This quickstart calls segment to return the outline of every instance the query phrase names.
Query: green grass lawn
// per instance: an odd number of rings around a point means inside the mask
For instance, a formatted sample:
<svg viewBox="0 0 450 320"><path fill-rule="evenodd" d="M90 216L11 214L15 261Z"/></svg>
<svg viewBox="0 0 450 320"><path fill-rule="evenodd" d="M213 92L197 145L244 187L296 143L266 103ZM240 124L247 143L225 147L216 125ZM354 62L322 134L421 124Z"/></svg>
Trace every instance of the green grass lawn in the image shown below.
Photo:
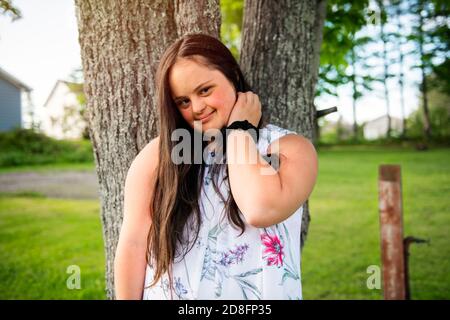
<svg viewBox="0 0 450 320"><path fill-rule="evenodd" d="M412 244L410 252L410 282L412 299L450 299L450 238L449 234L450 218L450 149L440 149L423 152L394 149L339 147L319 150L319 173L316 187L310 199L311 221L308 238L302 256L303 293L305 299L382 299L381 290L367 288L366 282L368 277L367 266L380 265L380 255L378 195L378 165L383 164L401 164L402 175L404 226L404 236L411 235L432 240L429 245Z"/></svg>
<svg viewBox="0 0 450 320"><path fill-rule="evenodd" d="M105 299L104 288L104 264L103 244L99 211L99 205L97 201L91 201L48 199L37 196L20 196L14 197L2 195L0 199L0 299ZM67 273L67 268L72 265L79 266L81 289L69 289L66 282L73 273Z"/></svg>
<svg viewBox="0 0 450 320"><path fill-rule="evenodd" d="M448 299L450 295L450 241L449 237L450 203L450 149L440 149L423 152L395 148L383 149L375 147L337 147L319 149L319 174L317 184L310 199L311 221L308 238L302 256L302 272L303 294L305 299L382 299L381 290L367 288L367 267L380 264L378 193L378 164L400 164L402 168L403 196L405 234L430 239L430 245L412 245L410 259L412 299ZM98 202L88 201L49 199L25 194L21 196L0 196L0 299L104 299L104 254ZM69 290L65 284L70 275L66 271L69 265L78 265L81 271L81 290Z"/></svg>
<svg viewBox="0 0 450 320"><path fill-rule="evenodd" d="M10 166L4 167L0 167L0 173L23 172L31 171L36 172L42 172L58 170L61 171L88 171L95 170L95 164L92 162L68 163L61 162L63 163L54 163L35 165Z"/></svg>

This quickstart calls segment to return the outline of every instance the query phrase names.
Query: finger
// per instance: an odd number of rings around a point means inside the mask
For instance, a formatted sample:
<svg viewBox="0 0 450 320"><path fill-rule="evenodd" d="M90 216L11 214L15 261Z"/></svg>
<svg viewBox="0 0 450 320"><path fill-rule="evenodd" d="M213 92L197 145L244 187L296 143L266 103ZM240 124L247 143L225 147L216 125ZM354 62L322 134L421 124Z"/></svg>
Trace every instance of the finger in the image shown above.
<svg viewBox="0 0 450 320"><path fill-rule="evenodd" d="M253 106L257 106L259 102L258 97L255 93L252 93L251 98L252 104Z"/></svg>
<svg viewBox="0 0 450 320"><path fill-rule="evenodd" d="M246 93L241 92L239 95L239 98L242 104L245 104L247 101L247 97Z"/></svg>
<svg viewBox="0 0 450 320"><path fill-rule="evenodd" d="M247 98L247 102L249 106L253 106L255 101L254 96L255 95L251 92L249 92Z"/></svg>
<svg viewBox="0 0 450 320"><path fill-rule="evenodd" d="M258 95L250 91L249 94L249 95L252 99L252 101L257 101L258 97Z"/></svg>
<svg viewBox="0 0 450 320"><path fill-rule="evenodd" d="M260 108L261 107L261 103L260 99L258 95L255 95L255 101L257 104L257 106L258 104Z"/></svg>

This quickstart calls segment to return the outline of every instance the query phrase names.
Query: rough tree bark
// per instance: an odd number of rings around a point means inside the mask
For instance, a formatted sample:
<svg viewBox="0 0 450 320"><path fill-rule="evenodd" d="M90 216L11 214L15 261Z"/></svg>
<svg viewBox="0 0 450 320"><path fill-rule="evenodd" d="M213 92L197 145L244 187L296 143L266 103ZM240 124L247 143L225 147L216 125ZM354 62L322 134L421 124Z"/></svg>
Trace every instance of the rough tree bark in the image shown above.
<svg viewBox="0 0 450 320"><path fill-rule="evenodd" d="M314 125L316 121L316 111L314 107L315 86L317 81L322 33L326 10L326 0L285 0L275 1L247 0L245 3L240 64L251 86L259 96L263 106L267 110L269 122L294 130L315 142L315 134ZM310 217L307 201L304 206L301 246L303 247L306 238Z"/></svg>
<svg viewBox="0 0 450 320"><path fill-rule="evenodd" d="M148 1L144 0L75 0L82 60L85 83L84 88L87 101L86 109L90 136L92 143L100 189L101 213L106 259L106 293L108 299L114 299L113 264L123 213L123 189L127 171L136 154L158 133L155 89L154 84L156 68L160 57L166 48L177 38L187 33L202 32L218 37L221 23L219 0L193 0L189 1L175 0Z"/></svg>

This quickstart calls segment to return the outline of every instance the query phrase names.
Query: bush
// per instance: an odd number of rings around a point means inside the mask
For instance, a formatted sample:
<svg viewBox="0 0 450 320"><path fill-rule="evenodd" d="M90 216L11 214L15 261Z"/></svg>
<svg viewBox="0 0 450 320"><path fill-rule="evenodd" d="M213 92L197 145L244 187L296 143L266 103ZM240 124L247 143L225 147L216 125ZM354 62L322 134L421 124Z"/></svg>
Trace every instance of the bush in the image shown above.
<svg viewBox="0 0 450 320"><path fill-rule="evenodd" d="M19 129L21 128L5 132L0 133L0 167L40 164L76 162L93 162L92 146L89 140L78 140L74 141L56 140L32 129Z"/></svg>
<svg viewBox="0 0 450 320"><path fill-rule="evenodd" d="M429 109L430 114L431 134L431 140L443 142L450 140L450 112L448 106L437 106ZM412 138L416 138L423 137L424 133L423 132L424 125L423 114L423 110L419 108L419 109L412 113L407 120L407 134Z"/></svg>

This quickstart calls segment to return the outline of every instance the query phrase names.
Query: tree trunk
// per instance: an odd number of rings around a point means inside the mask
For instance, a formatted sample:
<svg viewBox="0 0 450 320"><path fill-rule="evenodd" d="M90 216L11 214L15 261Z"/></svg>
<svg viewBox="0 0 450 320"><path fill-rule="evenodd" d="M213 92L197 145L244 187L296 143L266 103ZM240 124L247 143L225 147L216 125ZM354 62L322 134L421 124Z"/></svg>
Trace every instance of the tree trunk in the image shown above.
<svg viewBox="0 0 450 320"><path fill-rule="evenodd" d="M389 75L389 65L387 47L388 39L385 30L385 21L382 19L380 19L380 37L382 41L383 45L382 53L383 67L383 78L384 96L386 105L387 127L386 137L389 138L391 137L392 128L391 127L390 104L390 100L388 87ZM382 0L378 0L377 2L381 13L386 13L385 8Z"/></svg>
<svg viewBox="0 0 450 320"><path fill-rule="evenodd" d="M419 0L420 9L422 9L418 11L419 19L419 51L421 63L421 68L422 82L420 87L422 96L424 123L424 137L427 142L431 137L431 126L429 113L428 100L428 92L426 75L425 68L425 64L424 41L425 43L424 36L425 38L423 27L424 27L424 23L422 14L422 10L424 6L424 2Z"/></svg>
<svg viewBox="0 0 450 320"><path fill-rule="evenodd" d="M123 190L127 171L132 161L140 150L154 137L158 135L157 120L156 97L154 84L156 68L160 57L166 48L179 37L186 33L203 32L219 38L220 22L219 0L161 1L130 0L126 1L108 0L75 0L82 60L85 81L84 88L87 101L86 109L90 136L92 143L100 189L101 213L106 259L106 293L108 299L114 299L113 262L123 216Z"/></svg>
<svg viewBox="0 0 450 320"><path fill-rule="evenodd" d="M350 63L352 67L352 69L351 80L353 93L352 94L352 99L353 121L353 134L354 140L358 140L358 130L356 112L356 103L359 96L357 89L356 67L356 56L355 49L354 45L353 45L350 52Z"/></svg>
<svg viewBox="0 0 450 320"><path fill-rule="evenodd" d="M402 13L401 11L400 4L398 4L396 10L397 27L397 31L399 34L400 39L398 39L397 45L397 49L399 53L399 77L398 81L400 89L400 100L402 115L402 137L406 139L407 129L407 124L405 112L404 86L404 57L403 48L404 40L403 35L401 35L402 29L403 31L401 20Z"/></svg>
<svg viewBox="0 0 450 320"><path fill-rule="evenodd" d="M317 120L314 105L315 87L318 75L320 47L322 40L322 31L326 9L325 0L290 0L270 1L248 0L245 2L240 65L249 83L258 95L271 123L294 130L315 142L314 125ZM301 246L303 247L306 238L310 217L308 207L308 201L304 206Z"/></svg>

